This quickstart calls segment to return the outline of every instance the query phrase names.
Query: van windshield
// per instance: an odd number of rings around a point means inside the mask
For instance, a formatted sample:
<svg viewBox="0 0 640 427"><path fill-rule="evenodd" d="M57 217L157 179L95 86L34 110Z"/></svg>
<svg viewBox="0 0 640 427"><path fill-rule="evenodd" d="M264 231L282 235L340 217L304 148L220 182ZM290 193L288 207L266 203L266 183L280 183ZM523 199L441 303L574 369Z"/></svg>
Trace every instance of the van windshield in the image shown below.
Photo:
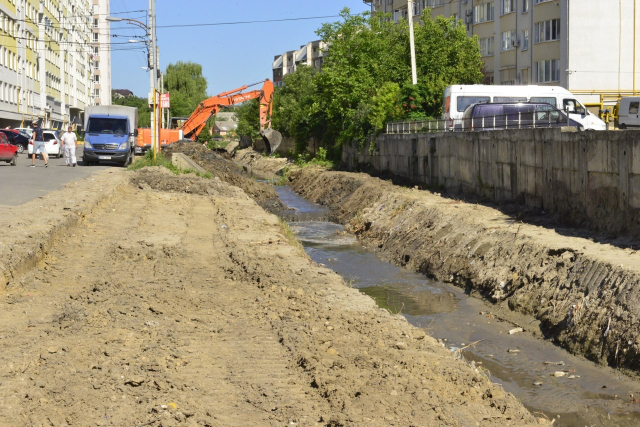
<svg viewBox="0 0 640 427"><path fill-rule="evenodd" d="M89 119L86 132L89 133L120 134L125 134L127 131L127 119L103 118L94 118Z"/></svg>
<svg viewBox="0 0 640 427"><path fill-rule="evenodd" d="M466 108L474 104L481 103L486 103L490 102L490 97L486 96L461 96L457 98L457 112L465 112Z"/></svg>

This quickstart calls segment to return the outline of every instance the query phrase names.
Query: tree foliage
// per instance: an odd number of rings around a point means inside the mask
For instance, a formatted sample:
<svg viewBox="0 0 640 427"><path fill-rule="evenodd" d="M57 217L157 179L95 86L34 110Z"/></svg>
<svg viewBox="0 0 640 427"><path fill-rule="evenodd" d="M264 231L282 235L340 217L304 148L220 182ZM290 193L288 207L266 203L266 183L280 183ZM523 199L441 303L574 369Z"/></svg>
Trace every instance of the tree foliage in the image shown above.
<svg viewBox="0 0 640 427"><path fill-rule="evenodd" d="M148 106L148 99L134 96L128 96L130 97L116 98L115 97L111 100L113 105L119 105L132 107L136 107L138 110L138 126L141 128L150 127L150 120L151 110Z"/></svg>
<svg viewBox="0 0 640 427"><path fill-rule="evenodd" d="M182 117L191 115L191 114L199 103L208 98L207 93L207 83L206 78L202 76L202 66L196 63L179 61L178 63L168 65L166 70L165 85L165 91L170 92L171 100L171 105L170 109L172 117Z"/></svg>
<svg viewBox="0 0 640 427"><path fill-rule="evenodd" d="M253 99L236 106L235 109L238 119L238 126L236 130L237 135L250 138L252 141L260 138L259 129L259 103L258 99Z"/></svg>
<svg viewBox="0 0 640 427"><path fill-rule="evenodd" d="M187 117L191 115L200 102L208 98L207 91L207 82L206 78L202 76L202 65L195 63L178 61L177 63L168 65L166 70L165 85L165 90L170 93L171 99L170 112L173 117ZM199 141L207 141L212 137L209 133L210 127L206 124L198 136Z"/></svg>
<svg viewBox="0 0 640 427"><path fill-rule="evenodd" d="M301 66L296 72L285 76L283 87L276 92L274 104L274 127L287 135L295 138L298 150L302 149L310 138L317 137L335 158L339 154L342 143L350 141L362 142L383 129L386 122L399 119L410 119L439 116L445 87L454 84L472 84L482 81L482 65L477 38L467 36L465 28L454 19L439 17L432 21L429 13L424 13L421 25L414 25L418 82L417 86L411 85L411 75L408 22L402 20L396 24L385 14L352 15L346 7L341 13L341 21L322 25L317 33L328 47L324 57L322 72L317 73Z"/></svg>

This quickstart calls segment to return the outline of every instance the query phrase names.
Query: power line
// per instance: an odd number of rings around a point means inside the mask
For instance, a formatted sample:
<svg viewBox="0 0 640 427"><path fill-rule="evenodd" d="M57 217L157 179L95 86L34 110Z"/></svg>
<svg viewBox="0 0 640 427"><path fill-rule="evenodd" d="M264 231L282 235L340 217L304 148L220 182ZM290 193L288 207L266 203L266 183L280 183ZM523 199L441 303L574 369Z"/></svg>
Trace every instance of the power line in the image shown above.
<svg viewBox="0 0 640 427"><path fill-rule="evenodd" d="M170 25L157 25L156 28L176 28L197 27L214 26L235 25L278 22L297 21L318 19L335 18L340 17L340 15L330 15L326 16L305 17L293 18L289 18L266 20L244 21L226 22L214 23L192 24Z"/></svg>

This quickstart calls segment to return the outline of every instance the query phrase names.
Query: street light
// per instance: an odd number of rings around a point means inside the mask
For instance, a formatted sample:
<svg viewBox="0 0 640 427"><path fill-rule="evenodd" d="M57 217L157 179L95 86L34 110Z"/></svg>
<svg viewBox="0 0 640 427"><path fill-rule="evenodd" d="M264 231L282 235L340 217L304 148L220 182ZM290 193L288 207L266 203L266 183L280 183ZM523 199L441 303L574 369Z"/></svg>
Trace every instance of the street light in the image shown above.
<svg viewBox="0 0 640 427"><path fill-rule="evenodd" d="M145 31L145 36L149 37L150 55L152 59L149 64L151 93L153 97L153 109L151 113L152 130L151 134L152 140L152 146L154 154L154 160L159 147L158 140L158 124L156 110L157 64L156 36L155 25L155 0L149 0L149 25L134 19L108 16L104 19L109 22L123 22L140 27ZM129 40L130 44L140 42L135 40ZM148 67L141 67L144 69Z"/></svg>

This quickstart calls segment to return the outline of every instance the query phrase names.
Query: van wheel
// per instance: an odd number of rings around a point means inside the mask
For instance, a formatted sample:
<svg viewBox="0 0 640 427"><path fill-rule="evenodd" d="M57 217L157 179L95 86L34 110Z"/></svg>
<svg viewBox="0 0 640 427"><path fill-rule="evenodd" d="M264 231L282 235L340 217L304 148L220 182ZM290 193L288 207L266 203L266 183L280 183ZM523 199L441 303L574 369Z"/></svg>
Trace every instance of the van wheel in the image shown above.
<svg viewBox="0 0 640 427"><path fill-rule="evenodd" d="M627 128L626 124L621 124L618 126L620 127L618 128L623 130Z"/></svg>

